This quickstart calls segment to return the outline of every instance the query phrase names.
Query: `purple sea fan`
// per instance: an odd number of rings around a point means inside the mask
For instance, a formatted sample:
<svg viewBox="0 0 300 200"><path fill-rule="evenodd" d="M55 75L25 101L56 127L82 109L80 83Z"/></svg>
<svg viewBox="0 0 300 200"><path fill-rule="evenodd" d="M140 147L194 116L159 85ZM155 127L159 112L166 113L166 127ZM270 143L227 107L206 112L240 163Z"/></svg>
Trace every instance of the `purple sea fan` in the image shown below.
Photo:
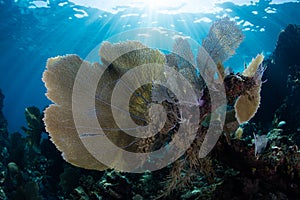
<svg viewBox="0 0 300 200"><path fill-rule="evenodd" d="M204 105L205 101L200 98L199 97L197 104L201 107Z"/></svg>

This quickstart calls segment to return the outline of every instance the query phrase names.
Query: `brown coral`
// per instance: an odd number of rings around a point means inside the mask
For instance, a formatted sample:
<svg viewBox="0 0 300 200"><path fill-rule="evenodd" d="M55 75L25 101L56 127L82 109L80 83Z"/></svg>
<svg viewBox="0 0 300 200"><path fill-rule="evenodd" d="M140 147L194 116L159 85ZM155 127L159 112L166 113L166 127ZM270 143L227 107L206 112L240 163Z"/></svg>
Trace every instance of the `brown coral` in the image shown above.
<svg viewBox="0 0 300 200"><path fill-rule="evenodd" d="M257 111L259 107L260 101L260 95L262 80L261 80L264 69L262 65L263 60L264 58L262 54L260 54L254 59L253 59L249 66L244 70L243 75L249 77L253 77L255 80L255 85L245 94L240 96L237 100L235 104L235 108L236 116L237 119L240 124L248 121L254 116Z"/></svg>

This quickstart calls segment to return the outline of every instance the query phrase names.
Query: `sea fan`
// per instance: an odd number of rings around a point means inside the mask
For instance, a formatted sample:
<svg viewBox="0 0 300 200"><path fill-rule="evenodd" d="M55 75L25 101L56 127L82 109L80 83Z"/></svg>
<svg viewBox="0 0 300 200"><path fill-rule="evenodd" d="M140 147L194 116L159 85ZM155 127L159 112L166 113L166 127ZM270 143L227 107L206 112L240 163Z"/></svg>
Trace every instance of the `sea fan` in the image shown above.
<svg viewBox="0 0 300 200"><path fill-rule="evenodd" d="M219 20L215 21L212 25L208 34L207 38L203 40L203 44L202 45L203 47L208 53L211 56L215 63L222 63L225 61L235 53L235 49L240 45L244 38L244 36L242 32L239 28L234 21L232 21L227 17L226 17Z"/></svg>

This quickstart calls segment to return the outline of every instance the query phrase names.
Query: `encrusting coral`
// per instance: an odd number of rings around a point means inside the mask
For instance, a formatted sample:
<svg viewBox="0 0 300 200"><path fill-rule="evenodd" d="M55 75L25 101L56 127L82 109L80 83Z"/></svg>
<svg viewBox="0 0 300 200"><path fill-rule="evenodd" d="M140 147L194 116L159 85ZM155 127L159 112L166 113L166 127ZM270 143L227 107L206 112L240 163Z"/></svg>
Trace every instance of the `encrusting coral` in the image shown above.
<svg viewBox="0 0 300 200"><path fill-rule="evenodd" d="M52 141L63 154L64 159L72 164L83 168L100 170L104 170L108 168L88 152L81 140L81 136L77 133L72 108L72 94L76 76L82 65L92 72L92 77L86 77L78 80L84 89L90 87L92 82L98 82L94 98L97 118L106 135L115 145L132 152L149 152L157 149L169 142L176 134L181 124L180 120L181 114L178 108L176 96L166 88L160 88L154 83L144 85L134 90L129 102L129 113L125 114L120 113L121 117L131 117L136 124L143 126L149 123L149 107L153 99L162 104L167 112L165 125L155 136L139 139L127 134L120 129L114 119L112 112L111 103L114 87L121 77L132 69L144 64L153 64L162 65L167 64L179 72L196 88L199 99L190 105L199 110L202 115L193 117L199 118L200 122L196 137L193 143L183 156L185 158L179 160L174 164L173 181L170 185L171 191L176 185L177 179L181 178L179 174L187 168L192 170L199 168L208 174L213 174L210 170L212 163L209 158L205 159L199 159L199 150L207 131L211 114L222 104L212 107L210 100L210 91L217 93L225 86L228 104L231 108L235 104L234 108L237 119L229 120L230 122L236 120L240 123L249 121L259 107L261 80L264 69L262 65L263 56L259 54L242 74L226 74L221 62L227 59L234 53L234 49L239 45L243 37L234 23L226 18L215 22L204 44L213 56L213 61L204 49L200 47L195 63L193 55L189 56L189 60L184 61L176 55L176 51L180 51L180 43L185 48L184 52L188 54L190 50L189 44L184 40L180 39L175 42L174 48L175 54L166 55L158 50L149 48L138 41L130 41L113 44L104 41L100 49L100 54L103 65L96 63L92 64L84 61L75 55L60 56L48 59L47 68L42 76L47 88L47 97L55 103L46 109L44 121ZM158 72L153 69L150 73L157 74L179 88L174 77L166 77L164 70ZM204 83L201 77L194 68L190 68L194 62L202 75L207 76L209 83ZM86 130L95 129L87 115L85 119ZM229 29L223 30L224 26L236 32L233 42L225 42L230 39ZM90 93L81 90L82 94L82 102L88 101ZM115 157L116 162L121 159L122 153ZM219 68L217 80L213 72ZM98 145L96 140L88 145ZM218 126L219 122L215 122L210 126ZM214 61L218 61L218 65L211 65ZM103 73L99 81L99 72ZM97 136L97 130L92 133ZM80 106L78 101L74 105ZM214 66L214 71L209 67ZM206 84L211 84L209 89ZM163 93L163 97L158 96Z"/></svg>

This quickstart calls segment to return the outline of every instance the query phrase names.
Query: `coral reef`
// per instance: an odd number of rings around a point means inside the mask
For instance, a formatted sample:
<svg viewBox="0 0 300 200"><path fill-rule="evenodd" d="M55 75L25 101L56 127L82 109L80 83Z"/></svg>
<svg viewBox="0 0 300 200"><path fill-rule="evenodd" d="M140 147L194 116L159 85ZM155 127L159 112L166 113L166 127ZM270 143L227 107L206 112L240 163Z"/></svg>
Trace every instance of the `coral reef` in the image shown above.
<svg viewBox="0 0 300 200"><path fill-rule="evenodd" d="M34 107L30 107L26 109L25 117L30 128L26 129L29 133L39 133L33 136L39 138L35 143L39 148L38 152L33 149L32 136L34 135L29 135L25 136L17 132L8 134L7 137L3 137L1 141L0 179L0 195L1 199L26 199L44 199L45 195L48 199L52 199L58 195L57 190L58 185L55 182L56 177L64 170L60 165L64 165L63 161L52 143L46 138L41 139L41 134L44 129L44 125L42 120L42 114L38 108ZM45 153L45 149L53 151ZM4 116L1 120L6 123Z"/></svg>
<svg viewBox="0 0 300 200"><path fill-rule="evenodd" d="M255 152L256 146L252 145L250 146L249 142L242 140L232 139L229 146L225 138L221 138L213 153L216 159L224 166L228 166L238 174L223 177L223 184L216 189L216 198L221 199L235 198L240 199L250 198L257 199L270 199L272 195L279 197L280 193L290 198L296 197L300 196L299 190L300 184L299 177L300 167L299 162L300 154L297 147L294 143L291 137L283 134L282 133L278 135L278 132L283 132L280 130L272 129L266 137L268 143L266 147L257 157ZM239 194L234 192L236 189L240 190ZM233 187L231 189L227 187L229 186Z"/></svg>
<svg viewBox="0 0 300 200"><path fill-rule="evenodd" d="M49 59L43 79L48 90L47 96L56 103L45 110L45 121L49 135L41 136L45 129L42 119L42 113L38 108L29 107L24 111L28 127L22 129L28 134L12 133L8 134L6 121L2 113L3 101L4 96L0 93L0 136L0 199L112 199L249 199L300 199L300 153L298 147L300 143L298 117L300 109L298 104L300 69L298 64L290 64L287 75L288 79L283 81L286 94L276 112L271 114L272 125L267 131L251 119L260 105L260 111L265 109L263 104L259 105L260 87L267 87L261 82L264 71L263 55L257 55L243 72L235 74L226 72L221 61L230 56L239 43L239 38L232 44L227 43L218 54L218 48L213 48L214 59L218 61L217 65L211 65L204 52L200 48L195 60L187 40L180 38L174 41L173 52L166 55L157 50L151 49L136 40L114 44L105 42L100 50L103 65L87 63L75 55L63 56ZM165 125L156 135L147 138L137 139L120 131L110 130L118 127L107 104L113 95L112 91L120 77L136 66L154 62L158 64L167 64L180 73L194 85L199 98L189 106L200 111L200 121L196 137L185 153L175 162L160 170L138 174L121 172L108 168L88 153L80 140L86 136L78 135L74 128L74 117L72 113L72 88L75 83L76 74L83 64L94 76L78 80L80 84L96 80L100 72L105 73L97 84L95 95L97 116L102 126L109 128L105 133L110 140L120 147L133 152L148 152L158 149L170 141L174 135L178 134L178 127L182 124L176 97L170 90L157 84L148 84L136 89L129 101L129 110L130 116L136 124L143 126L149 123L148 102L152 99L161 104L167 112ZM227 109L224 132L206 158L199 158L199 151L209 126L218 126L218 121L210 122L211 115L217 108L211 106L211 92L218 92L221 84L225 86ZM217 75L210 79L212 86L208 86L197 71L203 69L205 75L211 75L212 71L211 67L217 68ZM233 25L228 19L215 22L209 37L219 32L218 26L222 27L222 23ZM289 26L284 34L295 33L295 26ZM88 125L93 125L89 120L90 112L83 114ZM86 102L88 93L81 91L82 100ZM277 54L277 47L273 55L279 61L282 54ZM150 73L164 75L161 71L151 71ZM214 45L219 47L223 45L225 40L219 44L215 41ZM104 65L108 65L107 71L101 71ZM219 58L219 53L227 55ZM115 160L121 159L122 153ZM196 65L196 71L191 66ZM212 41L211 37L205 41ZM278 41L279 46L284 45ZM288 44L284 49L289 49Z"/></svg>
<svg viewBox="0 0 300 200"><path fill-rule="evenodd" d="M110 106L114 87L122 75L135 67L145 64L155 64L162 65L166 63L182 74L197 90L199 98L195 103L191 102L191 106L200 111L200 126L195 139L182 158L176 161L172 166L165 194L169 194L176 188L183 186L189 182L194 173L202 172L210 183L214 181L213 163L210 157L201 159L199 155L208 127L207 122L218 107L222 106L223 102L219 100L213 108L210 101L210 92L219 93L224 83L229 106L233 107L236 118L231 120L240 123L250 121L259 106L261 81L264 68L262 64L263 56L259 55L252 61L242 74L226 74L221 63L233 54L235 49L240 43L243 37L234 23L227 18L215 21L203 46L207 49L200 48L195 62L193 54L187 41L180 39L175 40L172 54L165 55L157 50L151 49L136 41L130 41L114 44L105 41L100 48L100 54L103 65L85 62L75 55L71 55L62 57L50 58L47 63L47 68L42 78L48 90L47 96L55 103L45 110L45 118L46 130L50 133L51 139L59 150L63 152L64 159L74 165L89 169L104 170L108 168L94 158L84 147L81 141L86 136L101 136L101 132L97 132L97 126L93 125L93 119L87 117L82 124L84 135L78 135L74 122L73 108L71 99L74 92L73 88L77 81L86 88L91 87L93 82L97 82L95 98L96 102L95 106L97 118L107 137L118 146L134 152L149 152L158 149L173 138L177 133L180 122L181 113L179 112L176 97L168 89L152 84L144 85L135 91L128 86L126 87L134 91L129 103L129 114L138 125L147 125L148 119L148 109L153 97L157 101L161 102L168 114L164 127L156 135L146 139L138 139L123 133L114 120ZM165 79L178 90L184 91L185 89L178 85L173 77L167 77L163 67L158 72L153 68L146 72ZM75 78L82 66L88 66L88 71L92 71L92 78L87 73L81 78ZM114 162L124 166L132 164L122 159L121 153L114 157ZM87 103L92 94L80 90L81 101ZM202 77L197 72L191 65L196 63ZM85 145L97 145L96 138ZM214 121L211 126L219 126L220 121ZM203 83L203 76L207 76L208 83ZM232 29L236 34L231 37L229 33ZM75 107L83 105L75 101ZM218 79L215 78L214 72L218 72ZM141 72L140 77L147 76ZM209 55L214 55L210 61ZM103 73L99 81L98 76ZM217 67L213 60L218 62ZM106 152L97 152L102 155ZM102 70L106 66L108 70ZM185 172L185 178L181 175ZM84 78L88 77L89 82ZM206 54L208 49L210 54ZM187 59L183 58L186 54ZM134 166L138 168L143 166Z"/></svg>
<svg viewBox="0 0 300 200"><path fill-rule="evenodd" d="M172 97L168 91L160 92L166 94L163 104L168 113L164 128L154 137L146 139L138 139L126 134L119 128L112 115L114 111L110 106L114 87L118 81L125 82L127 89L134 91L135 89L127 85L130 81L119 80L122 75L135 67L147 64L164 65L167 59L164 54L157 50L151 49L136 41L129 41L115 44L104 42L100 48L100 55L104 66L97 64L90 64L73 55L61 57L50 58L47 63L47 68L42 78L48 90L47 95L55 104L46 109L45 118L46 130L50 133L51 139L62 153L65 160L77 166L89 169L105 170L107 167L91 156L82 143L83 136L77 134L78 130L75 125L74 107L82 107L90 101L92 95L87 91L94 82L98 83L95 96L92 100L96 99L95 107L98 120L107 137L116 145L120 147L126 146L126 150L137 152L148 152L161 146L177 134L176 127L180 126L180 114L177 108L176 97ZM242 75L236 74L225 76L224 71L219 72L219 79L215 81L213 69L215 65L204 61L210 59L208 54L199 48L197 60L198 69L209 79L210 86L196 86L195 84L202 81L197 72L191 65L194 61L188 42L176 39L174 47L172 66L185 76L197 88L203 92L201 99L203 106L195 102L195 109L199 109L202 114L200 118L200 123L216 109L222 105L222 101L217 102L214 108L211 107L209 87L213 88L215 94L221 92L223 83L228 92L226 94L233 104L237 98L235 106L237 121L241 123L246 122L253 117L259 105L261 80L264 69L261 64L264 56L259 55L251 63ZM233 54L233 49L238 46L242 38L238 29L227 17L214 23L208 36L204 47L209 48L209 53L219 62ZM130 99L129 106L129 114L118 112L125 120L130 115L138 125L146 125L154 117L147 117L152 95L152 87L156 93L157 87L152 83L141 87L136 90ZM147 71L138 75L141 77L129 77L138 83L146 79L149 73L155 77L160 76L159 80L164 79L179 91L185 91L181 83L177 84L178 80L173 77L167 77L163 67L158 68L150 67ZM208 127L200 127L194 142L196 148L190 150L193 155L186 158L192 162L198 163L198 152ZM84 128L84 135L92 129L95 139L84 143L93 148L96 144L96 137L102 137L100 131L94 131L99 128L93 124L93 118L87 116L86 122L80 122ZM81 103L71 98L74 92L73 88L77 80L87 89L79 92L85 93L86 99L81 95ZM76 78L77 73L86 73L79 69L86 65L92 72L92 77L88 77L89 82L82 78ZM120 152L113 161L122 166L129 166L131 161L122 161L123 156ZM189 60L183 63L180 51L184 52ZM236 31L234 38L230 38L229 30ZM97 79L105 66L109 68L103 72L99 82ZM180 50L179 45L186 49ZM83 77L90 76L88 72ZM234 83L234 79L240 79ZM232 42L226 43L227 39ZM71 106L75 101L76 105ZM208 46L208 41L212 43ZM138 168L143 166L134 166ZM188 126L192 126L191 122Z"/></svg>

